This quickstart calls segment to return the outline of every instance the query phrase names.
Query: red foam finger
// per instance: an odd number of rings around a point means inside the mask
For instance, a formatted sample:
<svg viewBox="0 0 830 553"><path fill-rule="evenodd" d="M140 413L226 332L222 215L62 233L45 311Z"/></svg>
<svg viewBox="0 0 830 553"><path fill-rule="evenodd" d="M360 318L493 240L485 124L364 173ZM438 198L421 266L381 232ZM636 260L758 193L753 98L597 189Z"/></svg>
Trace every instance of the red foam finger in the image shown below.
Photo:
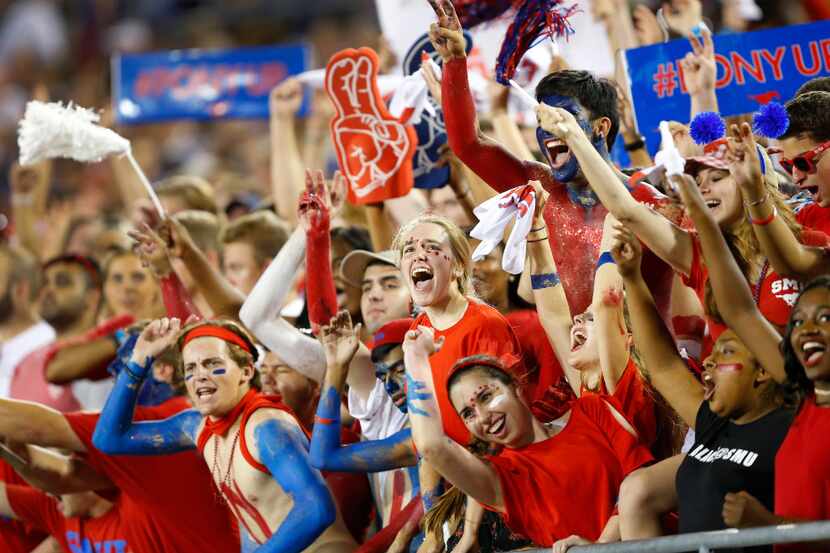
<svg viewBox="0 0 830 553"><path fill-rule="evenodd" d="M338 110L331 122L330 127L340 169L348 184L347 197L351 203L359 204L374 203L407 194L413 185L412 162L417 144L417 137L413 128L402 124L389 113L377 86L378 57L374 51L368 48L342 50L334 55L329 62L326 72L326 90Z"/></svg>

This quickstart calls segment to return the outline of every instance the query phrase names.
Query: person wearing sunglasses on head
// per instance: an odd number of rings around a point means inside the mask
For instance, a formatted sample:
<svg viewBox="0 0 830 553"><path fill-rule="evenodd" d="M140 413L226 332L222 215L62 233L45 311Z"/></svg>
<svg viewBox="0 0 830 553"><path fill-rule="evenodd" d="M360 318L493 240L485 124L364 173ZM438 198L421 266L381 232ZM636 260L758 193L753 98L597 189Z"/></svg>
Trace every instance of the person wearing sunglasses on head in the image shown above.
<svg viewBox="0 0 830 553"><path fill-rule="evenodd" d="M798 94L787 103L786 107L790 122L786 132L779 140L781 151L780 164L792 177L794 183L814 200L800 209L797 214L797 221L804 226L830 234L830 156L825 155L830 148L830 91L814 90Z"/></svg>
<svg viewBox="0 0 830 553"><path fill-rule="evenodd" d="M748 123L743 123L740 127L732 124L727 142L726 158L729 164L729 172L741 190L745 210L762 252L766 256L772 269L781 276L790 278L797 286L798 281L805 282L830 271L830 258L826 241L827 235L809 228L803 221L798 220L804 227L795 232L775 206L769 191L779 180L766 151L758 146ZM798 289L796 285L787 301L790 306L794 304ZM808 241L800 240L796 232L802 237L807 233L817 236ZM791 158L793 165L805 163ZM822 169L830 175L830 167ZM819 207L829 214L830 209ZM812 163L817 162L813 155ZM825 243L818 239L824 238Z"/></svg>

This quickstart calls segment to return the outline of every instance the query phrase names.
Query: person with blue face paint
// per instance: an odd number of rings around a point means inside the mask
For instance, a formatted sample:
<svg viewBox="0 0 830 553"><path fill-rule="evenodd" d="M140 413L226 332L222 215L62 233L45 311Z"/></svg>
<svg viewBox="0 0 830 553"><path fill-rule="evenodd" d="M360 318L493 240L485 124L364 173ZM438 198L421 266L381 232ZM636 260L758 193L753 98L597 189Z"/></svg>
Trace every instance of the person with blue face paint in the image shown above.
<svg viewBox="0 0 830 553"><path fill-rule="evenodd" d="M402 391L404 383L395 381L394 374L385 380L379 379L370 401L356 407L370 407L362 411L356 410L359 415L371 414L371 417L357 417L360 422L367 421L363 441L341 446L341 400L350 364L358 348L359 325L353 328L348 312L342 311L327 324L321 327L320 337L326 356L326 374L318 407L311 441L310 456L312 465L322 470L378 473L373 479L376 501L386 533L380 538L376 537L361 547L384 552L389 546L389 541L410 520L418 522L424 511L417 506L421 503L419 495L418 460L409 429L404 394L401 406L383 391L391 386ZM389 363L381 361L375 365L398 374L396 364L403 370L400 346L408 325L401 332L400 341L376 345L374 350L398 349L396 357L389 356ZM385 331L390 340L396 340L395 329L386 324L376 336ZM390 432L399 418L403 423L402 428L395 432ZM350 405L361 402L350 398ZM411 487L411 492L406 494L406 487ZM394 396L397 400L401 394L396 392Z"/></svg>
<svg viewBox="0 0 830 553"><path fill-rule="evenodd" d="M340 517L322 475L310 465L308 457L308 438L292 412L275 398L260 395L254 364L259 354L252 341L240 327L228 321L203 321L182 329L178 319L160 319L148 324L136 343L130 363L119 375L115 387L99 420L93 439L96 447L111 454L138 455L160 455L198 448L210 470L216 486L239 523L244 551L263 553L351 551L355 546ZM181 353L185 385L194 408L160 421L132 421L139 389L152 367L154 358L174 343Z"/></svg>
<svg viewBox="0 0 830 553"><path fill-rule="evenodd" d="M607 210L593 190L598 185L586 171L570 142L541 124L537 129L536 138L545 163L517 158L499 144L482 134L478 124L468 81L464 39L458 17L450 0L430 0L439 20L430 26L430 38L443 59L442 101L450 147L459 158L495 190L502 192L534 180L540 181L550 196L544 213L547 233L543 239L549 242L572 313L582 313L591 303L595 267L598 260L603 223ZM586 71L564 70L547 75L537 85L536 98L543 106L564 110L573 116L578 133L602 161L614 178L637 201L659 209L669 201L647 183L641 182L642 174L630 178L611 166L609 152L620 129L616 89L610 81L598 78ZM670 268L648 252L646 256L647 274L662 312L667 313L672 282Z"/></svg>

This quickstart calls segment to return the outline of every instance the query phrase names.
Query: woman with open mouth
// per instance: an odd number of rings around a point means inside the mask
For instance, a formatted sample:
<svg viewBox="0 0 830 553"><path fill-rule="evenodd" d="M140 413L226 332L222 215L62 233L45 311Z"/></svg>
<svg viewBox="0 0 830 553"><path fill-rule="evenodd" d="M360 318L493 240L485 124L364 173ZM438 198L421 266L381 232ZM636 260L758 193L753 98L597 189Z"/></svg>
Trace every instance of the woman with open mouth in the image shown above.
<svg viewBox="0 0 830 553"><path fill-rule="evenodd" d="M413 322L412 328L424 326L434 329L436 336L444 338L444 347L430 358L433 374L440 389L444 389L451 368L458 359L472 355L485 354L504 359L509 366L522 374L521 351L518 341L507 320L495 309L475 297L472 281L471 247L462 230L448 219L437 215L425 214L404 225L397 233L392 248L398 256L400 269L414 304L424 310ZM461 444L469 443L470 435L463 422L454 412L446 393L438 392L437 400L441 406L444 429L451 438Z"/></svg>
<svg viewBox="0 0 830 553"><path fill-rule="evenodd" d="M756 523L753 510L741 508L746 494L758 498L756 503L770 509L774 503L775 458L793 419L792 406L785 399L781 366L752 350L745 334L758 329L737 331L729 328L718 335L712 353L706 358L701 382L696 379L678 352L670 333L660 318L649 290L643 280L640 265L642 248L636 236L619 224L612 253L624 280L634 337L652 384L695 433L695 444L686 456L672 458L633 474L623 487L620 497L620 528L623 539L660 535L659 515L678 506L680 533L717 530ZM719 287L720 267L712 257L715 253L733 264L736 275L740 275L715 222L698 192L696 203L689 207L701 236L707 260L716 264L712 269L716 297L721 301L724 293L736 295ZM754 307L748 285L738 282L742 299ZM680 195L699 190L689 177ZM712 236L720 240L721 248L714 250L710 246ZM755 327L762 323L774 332L774 328L759 315ZM676 470L674 490L667 484ZM700 218L701 214L708 218L709 226Z"/></svg>

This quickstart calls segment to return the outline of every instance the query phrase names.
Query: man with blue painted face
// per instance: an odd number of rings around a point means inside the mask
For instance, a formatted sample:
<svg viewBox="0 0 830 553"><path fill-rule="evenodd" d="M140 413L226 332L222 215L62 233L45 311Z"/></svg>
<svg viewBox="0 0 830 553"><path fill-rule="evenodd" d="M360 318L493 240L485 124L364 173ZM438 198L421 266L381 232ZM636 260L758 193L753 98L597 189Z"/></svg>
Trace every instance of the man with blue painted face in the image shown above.
<svg viewBox="0 0 830 553"><path fill-rule="evenodd" d="M308 437L291 411L276 398L260 395L255 363L259 354L250 337L237 325L228 321L204 321L182 329L178 319L160 319L152 322L143 330L134 348L131 361L121 373L96 427L93 441L100 450L114 454L137 455L158 455L198 449L210 469L216 487L238 521L244 552L268 553L352 551L356 545L346 530L323 478L308 462ZM193 408L161 421L133 421L133 415L140 386L151 370L154 358L173 343L181 353L183 377Z"/></svg>
<svg viewBox="0 0 830 553"><path fill-rule="evenodd" d="M600 242L606 210L592 190L591 176L580 164L573 150L571 139L565 140L539 126L536 132L537 140L546 163L518 159L493 140L483 135L478 124L468 81L464 40L459 19L450 0L429 0L439 20L430 27L430 38L443 59L442 100L449 144L455 154L494 189L501 192L534 180L539 180L550 195L544 210L547 232L538 234L540 240L548 239L559 272L558 279L563 283L571 313L575 315L586 310L591 301L595 268L600 257ZM545 106L564 109L574 116L582 132L570 138L590 146L610 165L609 152L617 136L619 125L616 90L610 81L597 78L587 71L565 70L546 75L536 87L536 97L542 106L539 111L544 112ZM650 266L645 272L660 307L667 308L671 287L670 268L650 254L644 260ZM614 168L615 174L638 201L659 208L668 200L636 175L630 178Z"/></svg>

